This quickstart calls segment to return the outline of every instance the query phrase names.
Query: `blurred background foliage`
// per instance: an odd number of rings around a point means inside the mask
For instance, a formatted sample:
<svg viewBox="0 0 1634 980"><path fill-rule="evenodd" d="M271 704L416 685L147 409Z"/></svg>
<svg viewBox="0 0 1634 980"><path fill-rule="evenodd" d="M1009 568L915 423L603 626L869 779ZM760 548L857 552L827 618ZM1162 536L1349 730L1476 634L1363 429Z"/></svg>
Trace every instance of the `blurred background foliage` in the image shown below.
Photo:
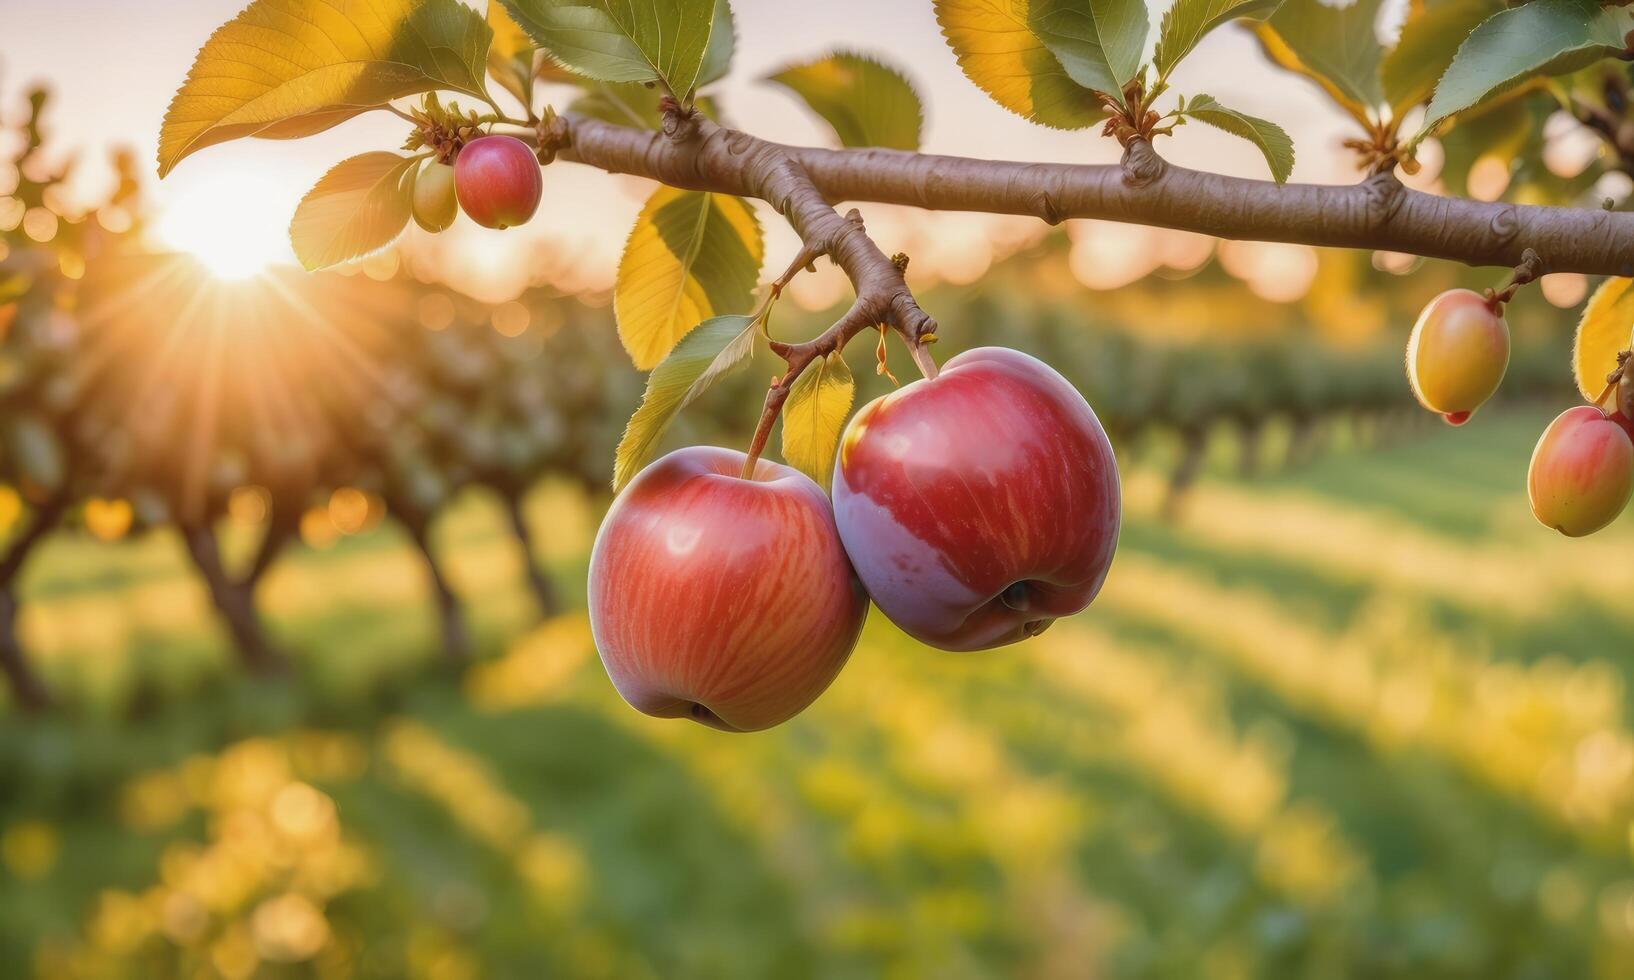
<svg viewBox="0 0 1634 980"><path fill-rule="evenodd" d="M316 278L278 271L236 283L211 280L190 257L152 253L131 160L111 198L88 210L60 199L67 159L43 151L37 89L0 172L0 647L9 682L0 731L0 954L8 974L54 977L635 976L1623 977L1634 969L1634 731L1629 724L1630 530L1567 543L1534 526L1521 488L1528 448L1550 414L1573 399L1565 358L1581 277L1551 277L1509 307L1517 350L1500 401L1456 432L1415 407L1403 376L1400 349L1417 309L1442 288L1497 285L1492 274L1378 255L1161 235L1135 253L1083 222L1023 244L988 268L920 289L943 325L939 357L979 344L1010 344L1047 359L1087 393L1123 456L1127 514L1118 564L1093 610L1019 649L966 658L927 652L875 615L850 666L812 710L775 732L744 738L636 715L619 701L598 664L582 611L582 580L619 432L642 387L620 353L605 296L538 288L490 305L417 278L394 251ZM1615 168L1596 158L1568 178L1536 165L1544 103L1515 98L1442 142L1445 186L1529 200L1585 201ZM712 390L670 433L669 444L746 442L772 361ZM778 336L814 335L833 315L816 304L777 311ZM889 389L867 342L848 352L866 398ZM1603 103L1622 89L1602 78L1577 87ZM887 366L905 379L911 363L894 347Z"/></svg>

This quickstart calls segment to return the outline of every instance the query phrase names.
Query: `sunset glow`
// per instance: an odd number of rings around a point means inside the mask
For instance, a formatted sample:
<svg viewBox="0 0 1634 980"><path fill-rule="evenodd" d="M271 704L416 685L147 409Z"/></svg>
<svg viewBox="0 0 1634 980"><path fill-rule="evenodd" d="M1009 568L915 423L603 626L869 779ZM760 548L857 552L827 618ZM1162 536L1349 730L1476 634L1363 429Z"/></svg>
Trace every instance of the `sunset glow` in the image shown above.
<svg viewBox="0 0 1634 980"><path fill-rule="evenodd" d="M241 172L197 179L186 195L179 195L161 212L155 231L162 243L196 257L217 279L240 280L260 274L273 265L291 260L286 231L292 207L287 188L269 177Z"/></svg>

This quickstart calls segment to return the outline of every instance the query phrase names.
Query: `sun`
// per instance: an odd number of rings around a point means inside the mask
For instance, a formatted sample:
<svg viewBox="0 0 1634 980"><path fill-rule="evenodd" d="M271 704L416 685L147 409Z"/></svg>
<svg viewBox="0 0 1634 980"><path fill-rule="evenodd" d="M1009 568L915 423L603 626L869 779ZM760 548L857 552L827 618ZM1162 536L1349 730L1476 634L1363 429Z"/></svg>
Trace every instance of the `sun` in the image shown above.
<svg viewBox="0 0 1634 980"><path fill-rule="evenodd" d="M176 195L167 202L156 223L155 233L163 243L193 256L215 277L225 280L243 280L264 272L268 267L292 259L286 231L292 203L287 187L265 176L243 172L208 175L177 189Z"/></svg>

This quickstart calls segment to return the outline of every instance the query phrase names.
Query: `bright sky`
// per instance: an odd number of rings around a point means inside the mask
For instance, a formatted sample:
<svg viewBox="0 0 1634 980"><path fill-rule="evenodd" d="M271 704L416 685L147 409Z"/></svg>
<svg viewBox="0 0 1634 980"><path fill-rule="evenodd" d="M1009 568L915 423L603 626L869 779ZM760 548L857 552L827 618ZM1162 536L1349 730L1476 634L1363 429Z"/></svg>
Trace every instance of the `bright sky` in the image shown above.
<svg viewBox="0 0 1634 980"><path fill-rule="evenodd" d="M1085 162L1115 162L1119 147L1095 129L1063 134L1031 125L996 106L963 77L937 29L929 0L733 0L740 35L732 71L718 91L732 122L763 137L792 142L823 142L826 131L784 90L757 81L783 65L841 48L880 55L909 74L928 107L926 150L966 155ZM201 43L244 5L238 0L167 0L161 5L112 0L4 0L0 38L0 112L14 119L22 82L47 78L59 95L50 119L57 146L88 151L81 189L93 194L108 177L96 150L118 142L136 146L143 160L152 161L162 114ZM241 141L205 150L187 160L154 191L162 234L197 251L219 232L223 248L248 242L291 259L281 239L298 199L329 166L354 153L398 147L405 133L400 120L376 112L313 138L291 142ZM525 285L529 272L550 265L553 279L601 287L609 285L625 234L649 189L641 182L560 164L546 170L546 198L538 216L525 231L489 232L463 222L434 242L422 235L408 244L419 268L440 264L455 280L497 300ZM1245 30L1231 25L1210 37L1172 80L1178 94L1211 94L1228 106L1275 120L1296 137L1295 180L1322 182L1355 180L1348 152L1339 147L1347 123L1312 86L1268 66ZM1037 223L978 216L930 216L874 206L864 212L886 252L907 248L917 264L979 261L991 241L1030 235ZM1266 176L1265 163L1248 143L1195 124L1159 146L1176 163L1244 176ZM795 241L772 217L767 223L769 267L792 256Z"/></svg>

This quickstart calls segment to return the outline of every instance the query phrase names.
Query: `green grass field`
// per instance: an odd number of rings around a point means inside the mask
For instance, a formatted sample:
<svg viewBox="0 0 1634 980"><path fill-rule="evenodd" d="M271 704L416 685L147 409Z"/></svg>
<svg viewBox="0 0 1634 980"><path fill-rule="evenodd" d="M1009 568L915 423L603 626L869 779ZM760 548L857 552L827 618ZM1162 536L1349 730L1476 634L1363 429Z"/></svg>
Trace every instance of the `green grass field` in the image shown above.
<svg viewBox="0 0 1634 980"><path fill-rule="evenodd" d="M470 500L437 530L485 653L462 677L441 665L419 568L403 540L386 530L288 557L265 582L261 607L300 667L294 682L260 685L240 676L177 543L160 536L111 547L69 537L53 541L28 574L24 634L68 707L45 720L0 719L0 974L49 976L710 977L1624 977L1634 973L1634 729L1627 718L1634 653L1634 526L1567 542L1533 523L1523 494L1526 459L1547 412L1497 413L1374 450L1340 450L1307 467L1244 482L1211 468L1176 525L1159 522L1161 447L1125 474L1126 524L1117 564L1096 607L1024 646L974 656L920 648L875 614L847 671L811 711L772 733L743 737L642 717L620 703L597 662L582 613L534 624L514 545L488 501ZM558 583L578 598L596 507L563 488L545 488L531 502Z"/></svg>

